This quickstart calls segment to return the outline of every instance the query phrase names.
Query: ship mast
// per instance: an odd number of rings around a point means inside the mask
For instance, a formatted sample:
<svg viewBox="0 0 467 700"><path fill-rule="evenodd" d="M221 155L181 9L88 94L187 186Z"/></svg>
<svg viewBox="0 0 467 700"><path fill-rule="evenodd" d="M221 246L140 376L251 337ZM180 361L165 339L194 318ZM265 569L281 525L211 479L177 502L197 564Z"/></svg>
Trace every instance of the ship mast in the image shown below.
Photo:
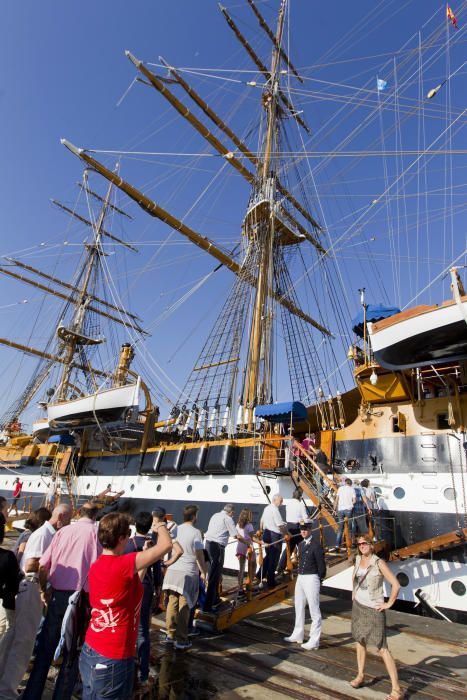
<svg viewBox="0 0 467 700"><path fill-rule="evenodd" d="M93 345L103 342L104 338L91 338L82 334L88 306L93 296L88 293L89 285L99 263L99 257L102 253L101 244L102 232L112 190L112 183L110 183L96 224L94 228L93 242L87 246L88 254L84 269L84 278L76 304L76 308L69 328L60 325L57 331L58 337L64 342L64 365L61 379L58 387L56 396L59 401L65 400L68 392L73 358L80 345ZM83 178L87 179L86 170Z"/></svg>
<svg viewBox="0 0 467 700"><path fill-rule="evenodd" d="M252 429L253 419L253 408L258 403L271 401L272 352L273 309L268 291L273 286L274 264L273 260L275 228L273 215L276 189L276 154L278 150L278 103L277 99L279 84L280 47L283 33L286 0L282 0L277 22L276 39L273 45L270 80L263 94L263 103L266 109L267 125L263 159L258 168L259 183L258 188L261 199L269 201L269 205L264 220L259 222L258 228L259 260L258 279L250 331L248 358L245 375L243 403L250 410L248 416L248 428Z"/></svg>
<svg viewBox="0 0 467 700"><path fill-rule="evenodd" d="M286 172L279 172L279 160L282 119L289 118L308 133L310 129L279 84L282 61L298 76L282 46L288 0L281 0L275 32L269 29L253 0L248 3L272 43L271 67L267 68L223 6L219 7L229 27L245 49L266 83L262 95L262 104L266 114L260 156L252 152L249 147L180 74L171 64L161 59L171 76L169 80L155 73L129 51L124 52L138 71L138 81L159 93L173 108L252 188L246 213L242 223L243 251L240 258L223 249L208 237L193 229L143 192L95 159L90 152L62 139L63 145L135 202L144 211L178 232L215 259L235 275L236 279L173 409L177 430L194 436L219 436L253 429L255 405L273 400L273 330L276 308L280 311L285 343L288 354L292 394L298 398L308 395L318 380L319 369L314 360L315 346L311 328L330 339L332 332L300 308L287 262L296 257L300 245L311 246L320 259L328 254L319 239L322 229L308 210L290 191ZM175 84L217 128L215 133L170 88ZM240 407L235 421L234 405L239 393ZM298 368L296 357L303 358ZM234 143L235 150L223 137Z"/></svg>

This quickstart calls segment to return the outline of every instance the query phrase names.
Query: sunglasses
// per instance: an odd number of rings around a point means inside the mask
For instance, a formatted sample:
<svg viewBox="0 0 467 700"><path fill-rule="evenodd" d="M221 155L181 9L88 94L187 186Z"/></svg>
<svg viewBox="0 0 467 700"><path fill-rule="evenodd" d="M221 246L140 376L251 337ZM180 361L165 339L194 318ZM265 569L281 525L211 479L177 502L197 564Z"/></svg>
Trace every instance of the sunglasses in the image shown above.
<svg viewBox="0 0 467 700"><path fill-rule="evenodd" d="M368 542L364 541L360 542L358 542L358 546L364 546L362 545L370 546Z"/></svg>

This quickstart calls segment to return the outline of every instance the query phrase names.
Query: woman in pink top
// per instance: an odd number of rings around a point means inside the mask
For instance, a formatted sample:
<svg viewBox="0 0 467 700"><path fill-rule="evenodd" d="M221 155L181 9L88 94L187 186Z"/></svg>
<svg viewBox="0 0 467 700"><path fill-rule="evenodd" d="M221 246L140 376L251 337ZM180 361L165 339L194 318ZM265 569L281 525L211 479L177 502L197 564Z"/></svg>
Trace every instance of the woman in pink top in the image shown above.
<svg viewBox="0 0 467 700"><path fill-rule="evenodd" d="M248 574L250 582L253 580L256 566L256 556L254 550L250 551L252 556L248 557L248 549L256 540L253 535L255 530L252 524L252 514L250 510L243 509L240 513L236 528L239 535L246 540L247 543L238 540L237 544L236 555L239 560L239 566L238 581L239 591L243 586L243 580L246 562L248 558Z"/></svg>

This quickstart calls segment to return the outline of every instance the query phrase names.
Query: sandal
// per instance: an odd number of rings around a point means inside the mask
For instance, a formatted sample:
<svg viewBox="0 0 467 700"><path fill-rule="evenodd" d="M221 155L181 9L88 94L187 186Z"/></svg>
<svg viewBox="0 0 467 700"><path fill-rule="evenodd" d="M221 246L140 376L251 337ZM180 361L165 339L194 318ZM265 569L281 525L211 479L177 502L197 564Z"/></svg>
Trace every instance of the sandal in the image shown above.
<svg viewBox="0 0 467 700"><path fill-rule="evenodd" d="M397 690L393 690L386 696L385 700L402 700L402 699L404 695L403 691L401 689Z"/></svg>
<svg viewBox="0 0 467 700"><path fill-rule="evenodd" d="M356 689L361 688L364 684L364 676L362 675L357 675L354 679L349 682L352 687Z"/></svg>

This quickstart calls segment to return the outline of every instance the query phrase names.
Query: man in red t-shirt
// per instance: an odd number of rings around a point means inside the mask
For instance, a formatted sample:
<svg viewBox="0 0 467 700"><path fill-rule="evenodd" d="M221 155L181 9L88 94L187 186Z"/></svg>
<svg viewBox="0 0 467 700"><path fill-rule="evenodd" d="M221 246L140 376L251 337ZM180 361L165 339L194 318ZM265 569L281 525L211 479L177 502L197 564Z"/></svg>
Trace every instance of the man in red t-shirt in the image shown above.
<svg viewBox="0 0 467 700"><path fill-rule="evenodd" d="M18 516L18 509L17 504L20 497L23 485L23 484L17 476L14 482L13 495L12 493L13 499L12 504L9 512L11 513L14 508Z"/></svg>

